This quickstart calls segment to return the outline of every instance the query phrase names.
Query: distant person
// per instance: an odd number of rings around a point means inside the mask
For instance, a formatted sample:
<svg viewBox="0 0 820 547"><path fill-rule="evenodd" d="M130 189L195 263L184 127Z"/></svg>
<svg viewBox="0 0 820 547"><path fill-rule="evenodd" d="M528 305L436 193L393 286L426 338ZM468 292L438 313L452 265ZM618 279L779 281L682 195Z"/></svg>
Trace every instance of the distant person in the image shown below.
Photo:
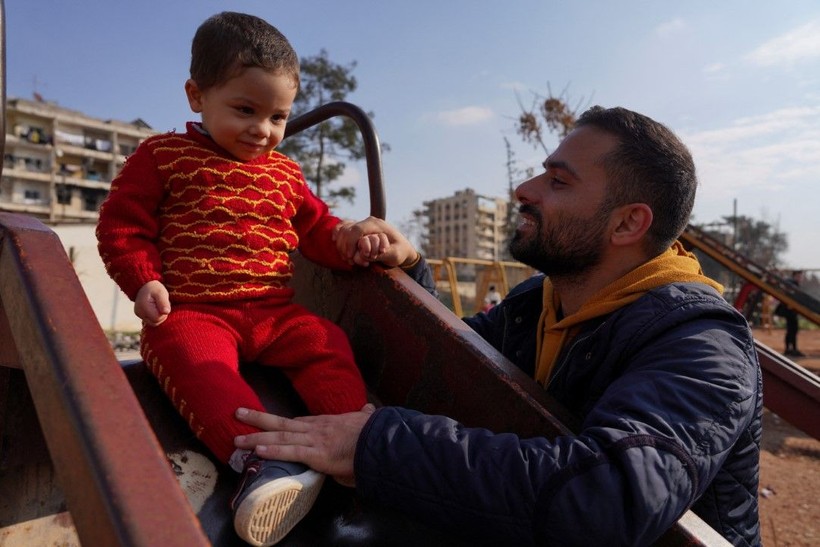
<svg viewBox="0 0 820 547"><path fill-rule="evenodd" d="M774 311L776 307L776 300L774 296L764 292L761 304L761 325L767 334L771 334L774 323Z"/></svg>
<svg viewBox="0 0 820 547"><path fill-rule="evenodd" d="M789 307L785 303L780 303L777 308L776 314L784 318L786 323L785 338L785 348L784 355L792 357L805 357L804 353L798 350L797 345L797 341L799 329L799 316L796 310ZM802 270L793 270L790 278L785 280L786 283L796 288L800 286L804 273Z"/></svg>
<svg viewBox="0 0 820 547"><path fill-rule="evenodd" d="M240 436L235 443L265 457L302 461L352 487L366 501L460 534L481 545L651 545L690 508L730 542L739 546L760 545L758 490L762 407L761 374L748 321L721 297L722 286L702 274L697 258L676 241L689 221L697 185L694 162L687 148L667 127L628 109L593 107L578 118L577 125L544 162L545 171L516 188L521 219L510 247L514 258L544 273L515 287L498 306L465 321L492 345L531 376L580 420L577 433L549 440L467 427L453 420L397 407L368 408L349 414L288 419L254 410L237 410L239 419L269 431ZM396 261L415 260L418 254L405 238L383 221L371 218L342 230L352 249L362 234L385 233Z"/></svg>
<svg viewBox="0 0 820 547"><path fill-rule="evenodd" d="M339 221L310 190L297 163L273 149L281 142L300 80L298 57L287 40L275 27L252 15L224 12L205 20L193 37L190 76L184 86L191 110L201 115L201 122L188 122L185 132L160 134L145 140L126 162L100 212L97 234L100 251L108 272L135 304L135 312L144 322L141 338L142 357L190 428L218 459L243 475L232 503L236 533L252 545L271 545L279 541L310 510L325 477L301 464L263 459L232 444L235 436L259 431L234 419L237 405L262 411L262 402L239 373L239 361L278 368L288 377L310 412L320 414L358 411L366 402L366 389L345 334L339 327L292 302L290 253L297 249L307 258L329 268L351 269L350 262L340 255L332 236ZM367 236L362 242L380 253L380 238Z"/></svg>
<svg viewBox="0 0 820 547"><path fill-rule="evenodd" d="M502 298L500 293L497 290L495 284L490 284L488 290L483 300L484 304L482 310L486 312L488 311L501 302Z"/></svg>

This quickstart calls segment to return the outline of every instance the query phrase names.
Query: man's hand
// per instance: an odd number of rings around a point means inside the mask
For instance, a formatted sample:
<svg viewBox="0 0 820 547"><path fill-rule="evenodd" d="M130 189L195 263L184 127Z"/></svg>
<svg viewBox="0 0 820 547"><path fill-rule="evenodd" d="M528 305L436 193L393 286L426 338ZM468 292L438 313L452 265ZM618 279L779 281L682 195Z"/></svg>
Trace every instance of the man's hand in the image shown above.
<svg viewBox="0 0 820 547"><path fill-rule="evenodd" d="M354 467L355 448L360 434L375 408L372 404L367 404L360 411L337 415L308 416L291 419L263 412L241 408L237 410L236 416L240 421L263 430L262 432L243 435L235 438L235 444L238 448L254 450L261 458L301 462L318 471L331 476L340 484L351 487L355 486Z"/></svg>
<svg viewBox="0 0 820 547"><path fill-rule="evenodd" d="M401 266L405 264L413 263L418 256L418 252L402 233L384 220L374 217L369 217L359 222L341 222L334 228L333 237L342 256L353 263L364 265L375 260L389 267Z"/></svg>
<svg viewBox="0 0 820 547"><path fill-rule="evenodd" d="M153 326L157 326L164 322L171 310L170 300L168 291L164 285L160 282L156 281L150 281L141 287L135 299L134 309L135 313L146 325Z"/></svg>

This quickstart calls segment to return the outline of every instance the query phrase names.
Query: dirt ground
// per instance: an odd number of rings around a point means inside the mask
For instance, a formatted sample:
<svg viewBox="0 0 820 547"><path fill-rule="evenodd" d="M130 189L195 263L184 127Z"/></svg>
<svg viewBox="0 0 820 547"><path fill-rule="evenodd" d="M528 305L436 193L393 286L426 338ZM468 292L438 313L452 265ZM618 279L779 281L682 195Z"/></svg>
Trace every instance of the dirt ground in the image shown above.
<svg viewBox="0 0 820 547"><path fill-rule="evenodd" d="M764 424L761 459L760 506L763 545L767 547L802 546L820 546L820 503L817 498L820 491L820 441L811 437L796 429L773 413L766 411L764 415ZM798 347L807 357L792 359L813 373L820 375L820 329L800 331L798 335ZM778 351L783 351L784 329L772 329L770 333L762 329L755 329L755 336L761 342Z"/></svg>

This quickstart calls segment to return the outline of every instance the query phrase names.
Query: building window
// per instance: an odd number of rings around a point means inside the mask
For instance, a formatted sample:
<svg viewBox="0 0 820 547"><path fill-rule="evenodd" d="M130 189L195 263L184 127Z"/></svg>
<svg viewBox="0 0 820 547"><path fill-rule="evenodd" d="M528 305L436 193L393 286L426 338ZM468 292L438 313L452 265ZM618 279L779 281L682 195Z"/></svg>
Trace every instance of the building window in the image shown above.
<svg viewBox="0 0 820 547"><path fill-rule="evenodd" d="M38 203L42 202L42 197L41 192L37 190L26 189L24 192L24 203Z"/></svg>
<svg viewBox="0 0 820 547"><path fill-rule="evenodd" d="M70 187L64 184L57 184L56 187L56 191L57 203L63 205L70 205L72 196L72 191Z"/></svg>

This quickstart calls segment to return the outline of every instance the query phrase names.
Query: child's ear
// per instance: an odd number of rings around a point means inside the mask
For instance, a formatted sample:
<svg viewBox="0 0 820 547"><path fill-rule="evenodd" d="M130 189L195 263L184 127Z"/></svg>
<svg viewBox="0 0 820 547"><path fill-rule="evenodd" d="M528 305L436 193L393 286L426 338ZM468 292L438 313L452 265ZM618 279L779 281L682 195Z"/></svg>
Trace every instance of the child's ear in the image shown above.
<svg viewBox="0 0 820 547"><path fill-rule="evenodd" d="M195 113L200 113L202 110L202 93L197 84L193 79L188 79L184 86L186 94L191 110Z"/></svg>

